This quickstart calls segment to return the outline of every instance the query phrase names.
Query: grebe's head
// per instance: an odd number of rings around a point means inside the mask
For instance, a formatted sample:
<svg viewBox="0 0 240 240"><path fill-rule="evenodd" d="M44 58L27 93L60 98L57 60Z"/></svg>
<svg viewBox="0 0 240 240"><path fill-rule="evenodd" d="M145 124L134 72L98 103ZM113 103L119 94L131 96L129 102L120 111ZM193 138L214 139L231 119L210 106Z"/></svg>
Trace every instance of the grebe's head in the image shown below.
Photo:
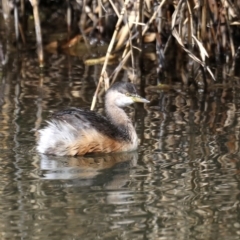
<svg viewBox="0 0 240 240"><path fill-rule="evenodd" d="M130 83L126 82L117 82L110 87L106 94L106 104L110 103L114 103L119 107L124 107L134 103L135 102L149 103L149 101L147 99L143 98L137 94L137 91L134 85Z"/></svg>

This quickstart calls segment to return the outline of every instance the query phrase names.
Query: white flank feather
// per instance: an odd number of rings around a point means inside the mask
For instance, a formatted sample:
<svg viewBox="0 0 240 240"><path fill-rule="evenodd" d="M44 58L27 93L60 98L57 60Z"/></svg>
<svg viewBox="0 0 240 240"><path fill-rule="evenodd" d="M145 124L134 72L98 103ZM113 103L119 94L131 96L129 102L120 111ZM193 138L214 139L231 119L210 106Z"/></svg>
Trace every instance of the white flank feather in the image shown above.
<svg viewBox="0 0 240 240"><path fill-rule="evenodd" d="M67 153L68 146L77 139L77 130L71 125L66 122L54 121L48 122L48 125L44 128L40 130L39 131L39 138L37 147L37 151L41 153L46 153L51 149L57 148L59 152L58 155L66 155Z"/></svg>

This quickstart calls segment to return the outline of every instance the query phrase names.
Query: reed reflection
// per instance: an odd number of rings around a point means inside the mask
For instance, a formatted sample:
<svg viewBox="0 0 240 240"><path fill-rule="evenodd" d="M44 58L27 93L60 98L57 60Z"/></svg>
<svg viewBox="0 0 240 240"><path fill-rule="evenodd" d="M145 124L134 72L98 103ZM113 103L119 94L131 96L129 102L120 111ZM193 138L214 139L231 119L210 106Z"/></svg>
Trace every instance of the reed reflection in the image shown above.
<svg viewBox="0 0 240 240"><path fill-rule="evenodd" d="M126 171L129 168L136 166L138 157L138 155L136 151L132 152L112 154L93 155L73 157L60 157L49 155L40 154L40 169L44 171L43 179L77 179L75 178L84 179L88 179L95 178L105 170L110 169L114 172L120 173L120 170Z"/></svg>
<svg viewBox="0 0 240 240"><path fill-rule="evenodd" d="M146 136L148 143L143 160L150 171L147 179L144 183L144 190L155 189L153 192L149 191L149 198L153 200L151 205L146 204L146 211L153 213L149 225L151 229L159 229L155 232L150 232L149 237L155 239L162 237L168 239L178 239L195 238L201 232L201 239L223 239L239 235L238 230L231 228L234 224L239 229L238 219L239 211L239 170L240 166L239 141L240 119L239 111L240 107L239 100L234 88L226 88L216 85L207 94L187 92L183 89L173 90L163 90L160 94L152 89L148 92L158 96L158 103L148 109ZM226 224L231 220L232 224Z"/></svg>

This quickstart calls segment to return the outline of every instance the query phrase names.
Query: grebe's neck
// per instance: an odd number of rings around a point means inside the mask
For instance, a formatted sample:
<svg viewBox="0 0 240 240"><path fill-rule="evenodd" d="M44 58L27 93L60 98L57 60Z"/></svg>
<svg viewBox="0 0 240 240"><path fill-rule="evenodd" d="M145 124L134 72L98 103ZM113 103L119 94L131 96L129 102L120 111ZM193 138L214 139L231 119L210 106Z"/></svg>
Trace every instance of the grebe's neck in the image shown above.
<svg viewBox="0 0 240 240"><path fill-rule="evenodd" d="M113 103L109 103L107 100L105 103L105 110L107 118L111 121L111 123L117 127L121 132L126 134L127 139L126 140L133 142L137 141L137 137L135 129L133 126L132 122L129 118L125 112L122 108L120 108Z"/></svg>

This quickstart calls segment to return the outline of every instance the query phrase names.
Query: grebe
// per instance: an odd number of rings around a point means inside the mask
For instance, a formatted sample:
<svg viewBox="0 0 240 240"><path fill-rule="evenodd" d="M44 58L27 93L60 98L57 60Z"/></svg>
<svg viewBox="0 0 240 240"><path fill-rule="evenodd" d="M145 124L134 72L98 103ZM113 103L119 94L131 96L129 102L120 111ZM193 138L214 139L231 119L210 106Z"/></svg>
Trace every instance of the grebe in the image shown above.
<svg viewBox="0 0 240 240"><path fill-rule="evenodd" d="M99 153L122 152L135 150L138 145L138 140L135 128L125 112L122 108L126 107L135 102L149 103L149 101L139 96L134 85L126 82L117 82L110 87L105 96L105 109L106 117L102 116L95 112L89 110L74 108L72 108L54 113L47 126L39 131L39 137L37 145L37 151L41 153L61 156L68 155L72 156L79 155L84 155L88 153Z"/></svg>

